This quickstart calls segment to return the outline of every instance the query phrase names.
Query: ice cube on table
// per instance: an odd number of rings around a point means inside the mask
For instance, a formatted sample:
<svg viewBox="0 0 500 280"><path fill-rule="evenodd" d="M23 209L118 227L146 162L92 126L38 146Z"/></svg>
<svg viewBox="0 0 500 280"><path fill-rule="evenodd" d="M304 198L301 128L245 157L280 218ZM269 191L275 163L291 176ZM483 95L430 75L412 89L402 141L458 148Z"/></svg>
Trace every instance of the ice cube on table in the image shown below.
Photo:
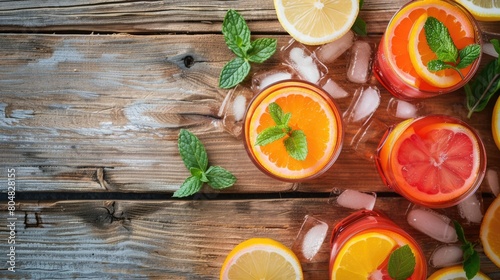
<svg viewBox="0 0 500 280"><path fill-rule="evenodd" d="M330 200L335 200L337 205L343 207L357 210L358 209L364 209L373 210L376 200L376 193L368 193L350 189L340 190L334 189L330 194L334 196Z"/></svg>
<svg viewBox="0 0 500 280"><path fill-rule="evenodd" d="M344 114L344 120L348 123L362 123L369 119L380 105L380 100L381 98L379 88L372 86L364 88L358 88L355 92L353 98L349 107Z"/></svg>
<svg viewBox="0 0 500 280"><path fill-rule="evenodd" d="M418 110L422 107L420 103L415 104L395 98L391 98L388 104L387 110L389 114L398 118L404 119L413 118L418 116Z"/></svg>
<svg viewBox="0 0 500 280"><path fill-rule="evenodd" d="M470 223L480 224L483 217L482 208L482 201L480 193L476 193L471 195L457 205L459 212L460 216Z"/></svg>
<svg viewBox="0 0 500 280"><path fill-rule="evenodd" d="M219 109L218 117L222 118L222 124L224 129L232 135L237 138L241 137L244 114L248 105L250 101L254 96L254 92L249 88L241 85L238 85L232 89L228 92Z"/></svg>
<svg viewBox="0 0 500 280"><path fill-rule="evenodd" d="M325 76L324 78L319 81L319 86L328 93L335 99L345 98L346 97L350 94L346 91L335 82L331 77Z"/></svg>
<svg viewBox="0 0 500 280"><path fill-rule="evenodd" d="M434 250L430 257L429 262L432 267L439 268L452 266L461 263L463 258L463 253L462 249L460 245L455 245L451 244L451 245L446 244L440 246Z"/></svg>
<svg viewBox="0 0 500 280"><path fill-rule="evenodd" d="M311 261L317 254L321 248L327 235L328 229L329 229L328 224L316 218L306 214L304 221L294 242L292 246L292 250L297 256L301 261Z"/></svg>
<svg viewBox="0 0 500 280"><path fill-rule="evenodd" d="M312 83L317 84L322 77L327 74L328 70L326 66L320 62L310 50L302 44L293 40L291 40L290 44L281 49L281 53L284 60L286 64L293 68L297 73L300 78L304 80Z"/></svg>
<svg viewBox="0 0 500 280"><path fill-rule="evenodd" d="M252 78L252 82L251 89L256 93L258 93L270 85L280 81L290 79L297 78L297 76L294 72L294 70L287 66L283 65L283 66L268 70L260 71L254 74Z"/></svg>
<svg viewBox="0 0 500 280"><path fill-rule="evenodd" d="M486 181L490 188L492 192L495 196L498 196L500 192L499 177L498 173L496 170L492 169L488 169L486 172Z"/></svg>
<svg viewBox="0 0 500 280"><path fill-rule="evenodd" d="M351 56L347 73L347 79L352 82L357 83L366 83L370 77L370 73L372 57L372 50L369 42L359 40L355 42L351 48Z"/></svg>
<svg viewBox="0 0 500 280"><path fill-rule="evenodd" d="M435 211L427 208L421 207L412 207L407 214L407 221L409 224L411 226L425 234L439 241L446 243L453 243L459 240L453 225L452 226L450 218Z"/></svg>
<svg viewBox="0 0 500 280"><path fill-rule="evenodd" d="M375 118L373 118L363 123L361 127L355 132L354 136L351 136L351 133L346 133L346 141L353 150L367 160L374 160L380 143L380 140L388 129L389 128L386 123L379 120Z"/></svg>
<svg viewBox="0 0 500 280"><path fill-rule="evenodd" d="M352 31L348 31L347 33L340 38L332 42L323 45L314 50L314 53L318 59L318 60L327 65L333 63L338 57L344 53L353 45L354 41L354 34Z"/></svg>

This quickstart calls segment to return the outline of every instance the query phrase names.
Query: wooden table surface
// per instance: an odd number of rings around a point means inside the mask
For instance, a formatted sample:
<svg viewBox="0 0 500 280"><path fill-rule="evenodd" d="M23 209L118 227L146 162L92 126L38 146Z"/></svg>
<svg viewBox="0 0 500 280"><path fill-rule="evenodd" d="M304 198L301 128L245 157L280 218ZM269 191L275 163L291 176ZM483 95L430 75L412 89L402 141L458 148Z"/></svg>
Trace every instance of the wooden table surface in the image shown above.
<svg viewBox="0 0 500 280"><path fill-rule="evenodd" d="M217 88L218 76L224 64L233 57L221 34L221 23L227 9L236 9L247 21L253 37L270 37L278 39L278 49L291 40L277 21L272 0L238 1L191 0L137 1L85 0L27 1L0 1L0 176L1 180L0 231L0 279L216 279L226 256L235 245L250 237L271 237L291 247L306 215L316 217L332 225L353 211L329 204L329 194L334 187L376 192L378 197L375 208L385 213L416 238L428 257L440 243L411 228L405 220L405 212L409 203L383 185L372 161L359 153L346 141L339 159L325 175L318 179L298 184L284 183L264 176L247 157L242 141L225 132L218 111L229 90ZM225 167L238 178L234 187L218 192L205 188L199 194L183 199L170 198L189 174L182 162L177 149L177 136L182 127L196 134L206 146L210 164ZM421 114L442 113L462 118L477 129L487 148L489 170L500 171L500 152L494 144L491 133L492 103L484 111L466 119L463 90L451 94L418 102ZM349 83L345 76L349 56L345 54L328 72L351 96L337 100L342 112L348 108L355 89L367 85L380 88L382 99L374 118L387 126L401 121L386 111L392 96L373 78L365 85ZM392 14L406 1L386 1L366 0L360 15L367 22L369 37L360 38L376 45ZM328 279L329 247L325 241L316 259L302 262L305 279ZM15 173L15 215L9 215L7 180L10 173ZM494 279L500 279L500 270L481 252L481 270ZM6 254L10 253L11 221L15 226L15 272L9 271ZM282 62L276 53L271 59L261 65L252 65L252 73L277 66ZM469 239L478 241L479 224L463 224ZM494 198L487 183L481 185L485 210ZM480 27L487 32L500 32L500 22L483 22ZM452 218L460 219L455 208L447 211ZM359 127L352 125L347 127L347 134L353 134ZM492 58L484 55L482 65ZM436 269L429 266L429 275Z"/></svg>

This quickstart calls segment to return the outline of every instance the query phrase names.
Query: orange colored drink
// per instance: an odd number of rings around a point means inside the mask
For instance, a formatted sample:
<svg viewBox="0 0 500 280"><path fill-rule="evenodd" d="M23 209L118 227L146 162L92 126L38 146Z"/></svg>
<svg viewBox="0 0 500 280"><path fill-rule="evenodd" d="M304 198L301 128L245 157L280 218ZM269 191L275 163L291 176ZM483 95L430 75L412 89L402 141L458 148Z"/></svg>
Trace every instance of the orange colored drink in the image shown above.
<svg viewBox="0 0 500 280"><path fill-rule="evenodd" d="M302 81L288 80L271 85L256 95L249 105L246 114L244 122L244 144L250 158L258 168L270 176L285 181L301 181L317 177L331 167L341 151L343 135L343 127L341 115L332 97L315 85ZM291 113L289 125L292 129L302 130L306 136L308 153L305 160L298 160L291 157L286 151L283 138L272 143L262 146L256 146L257 135L265 129L276 125L269 112L269 104L274 102L279 105L285 113Z"/></svg>
<svg viewBox="0 0 500 280"><path fill-rule="evenodd" d="M368 210L360 210L350 215L339 222L333 230L331 239L330 276L330 280L341 280L345 279L354 280L379 279L389 279L388 268L388 263L391 253L395 250L405 245L409 246L415 258L415 265L413 273L408 279L415 280L422 280L426 279L427 273L427 267L424 254L416 241L406 232L385 216L379 212Z"/></svg>
<svg viewBox="0 0 500 280"><path fill-rule="evenodd" d="M385 184L412 202L421 205L433 208L442 208L456 205L476 191L484 178L486 166L486 154L484 146L480 138L474 130L464 122L452 117L441 115L430 115L423 117L406 120L389 129L385 134L379 145L376 161L379 173Z"/></svg>
<svg viewBox="0 0 500 280"><path fill-rule="evenodd" d="M475 20L469 12L460 5L452 1L440 0L418 0L407 3L393 16L380 42L374 62L373 71L379 82L395 96L406 100L433 97L437 95L451 92L462 87L473 77L479 66L481 56L470 65L462 70L463 79L457 71L449 69L432 72L428 70L426 66L429 61L438 58L427 44L423 26L427 17L433 17L442 22L448 29L455 46L460 50L473 43L481 45L481 33Z"/></svg>

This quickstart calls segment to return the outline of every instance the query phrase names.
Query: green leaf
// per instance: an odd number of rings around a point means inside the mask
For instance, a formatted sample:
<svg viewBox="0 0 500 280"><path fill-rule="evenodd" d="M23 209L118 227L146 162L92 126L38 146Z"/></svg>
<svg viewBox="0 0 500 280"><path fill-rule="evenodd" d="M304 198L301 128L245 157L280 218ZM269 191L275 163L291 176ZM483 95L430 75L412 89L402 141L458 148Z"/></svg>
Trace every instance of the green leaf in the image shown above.
<svg viewBox="0 0 500 280"><path fill-rule="evenodd" d="M191 175L196 177L202 181L202 182L206 182L208 181L207 179L204 171L200 169L196 168L190 168L190 171Z"/></svg>
<svg viewBox="0 0 500 280"><path fill-rule="evenodd" d="M208 179L208 185L215 189L222 189L227 188L233 186L236 181L236 177L224 168L217 166L212 166L207 170L206 175Z"/></svg>
<svg viewBox="0 0 500 280"><path fill-rule="evenodd" d="M451 68L453 69L455 68L451 65L446 63L441 60L437 59L438 60L432 60L428 62L427 67L429 71L433 71L434 72L442 70Z"/></svg>
<svg viewBox="0 0 500 280"><path fill-rule="evenodd" d="M438 59L447 62L451 62L456 63L458 56L458 51L452 39L446 26L440 21L433 17L428 17L424 25L424 29L426 37L427 42L432 51L436 54Z"/></svg>
<svg viewBox="0 0 500 280"><path fill-rule="evenodd" d="M361 36L367 36L366 22L361 18L358 16L355 20L355 21L351 29L353 32Z"/></svg>
<svg viewBox="0 0 500 280"><path fill-rule="evenodd" d="M467 107L469 111L469 118L473 112L481 112L487 105L490 99L499 91L500 87L500 60L492 60L482 69L468 85L470 85L471 91L467 92Z"/></svg>
<svg viewBox="0 0 500 280"><path fill-rule="evenodd" d="M468 279L472 279L477 273L480 269L480 259L478 254L475 250L473 244L466 239L464 231L461 225L455 220L453 220L454 227L458 238L462 245L461 247L463 251L463 268L465 272Z"/></svg>
<svg viewBox="0 0 500 280"><path fill-rule="evenodd" d="M464 231L460 223L455 220L453 220L454 227L459 241L464 244L468 243L468 241L466 240Z"/></svg>
<svg viewBox="0 0 500 280"><path fill-rule="evenodd" d="M468 258L464 260L463 266L466 273L467 280L468 279L472 279L479 272L480 268L480 258L477 252L478 251L473 251L473 254L468 257Z"/></svg>
<svg viewBox="0 0 500 280"><path fill-rule="evenodd" d="M460 62L456 65L456 68L461 69L465 68L471 64L480 56L481 52L481 46L476 44L470 44L463 49L459 51Z"/></svg>
<svg viewBox="0 0 500 280"><path fill-rule="evenodd" d="M261 38L251 42L251 47L247 54L247 59L252 62L261 63L269 58L275 53L277 46L277 40L268 38Z"/></svg>
<svg viewBox="0 0 500 280"><path fill-rule="evenodd" d="M395 280L404 280L408 278L413 274L416 264L415 257L409 245L405 245L392 252L389 259L388 268L388 272L391 278Z"/></svg>
<svg viewBox="0 0 500 280"><path fill-rule="evenodd" d="M283 116L284 114L281 108L277 103L273 102L269 104L268 109L269 112L276 125L281 125L283 124L282 119L283 121Z"/></svg>
<svg viewBox="0 0 500 280"><path fill-rule="evenodd" d="M187 130L181 129L179 134L178 143L178 148L182 159L187 169L195 168L199 169L203 171L207 169L208 163L208 159L207 154L205 148L199 139L193 134Z"/></svg>
<svg viewBox="0 0 500 280"><path fill-rule="evenodd" d="M200 179L195 176L189 176L184 182L178 190L174 192L173 197L184 197L189 196L198 192L201 188L203 183Z"/></svg>
<svg viewBox="0 0 500 280"><path fill-rule="evenodd" d="M243 58L246 57L247 52L251 47L250 35L250 31L245 21L241 15L234 10L228 10L225 16L222 26L222 32L224 36L225 41L228 47L238 56Z"/></svg>
<svg viewBox="0 0 500 280"><path fill-rule="evenodd" d="M250 63L246 60L240 57L236 57L227 63L223 68L220 75L219 80L219 88L231 88L243 81L250 71Z"/></svg>
<svg viewBox="0 0 500 280"><path fill-rule="evenodd" d="M497 53L498 54L499 54L498 60L500 60L500 41L497 39L492 39L491 41L490 39L490 44L491 42L494 48Z"/></svg>
<svg viewBox="0 0 500 280"><path fill-rule="evenodd" d="M291 118L291 114L289 111L288 113L284 114L281 119L281 124L285 126L288 126L289 122Z"/></svg>
<svg viewBox="0 0 500 280"><path fill-rule="evenodd" d="M280 139L286 136L287 135L281 127L275 126L273 127L269 127L265 129L260 133L257 136L255 145L258 146L264 146Z"/></svg>
<svg viewBox="0 0 500 280"><path fill-rule="evenodd" d="M305 133L301 130L293 130L288 138L286 138L284 142L285 146L286 149L289 155L293 158L300 161L305 160L306 157L308 152L307 141Z"/></svg>

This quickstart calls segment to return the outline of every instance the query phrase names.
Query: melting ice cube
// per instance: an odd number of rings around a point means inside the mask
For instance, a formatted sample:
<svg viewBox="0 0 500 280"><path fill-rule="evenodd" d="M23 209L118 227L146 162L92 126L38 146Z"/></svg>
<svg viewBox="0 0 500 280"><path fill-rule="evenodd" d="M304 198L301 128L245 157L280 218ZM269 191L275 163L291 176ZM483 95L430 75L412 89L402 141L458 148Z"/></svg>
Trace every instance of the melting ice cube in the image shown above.
<svg viewBox="0 0 500 280"><path fill-rule="evenodd" d="M344 35L340 38L332 42L323 45L315 50L314 53L321 62L325 64L332 64L335 60L352 46L354 41L354 34L351 30Z"/></svg>
<svg viewBox="0 0 500 280"><path fill-rule="evenodd" d="M325 65L320 62L305 46L297 42L292 40L290 44L282 49L282 55L286 63L292 67L298 74L302 79L310 82L316 84L328 71Z"/></svg>
<svg viewBox="0 0 500 280"><path fill-rule="evenodd" d="M430 265L436 268L439 268L451 266L461 263L463 258L463 251L459 245L442 245L435 249L433 253L431 254L429 262L430 262Z"/></svg>
<svg viewBox="0 0 500 280"><path fill-rule="evenodd" d="M319 83L320 86L335 99L347 97L349 94L341 87L331 78L330 77L326 77L322 79L321 79Z"/></svg>
<svg viewBox="0 0 500 280"><path fill-rule="evenodd" d="M454 228L451 224L451 220L449 218L430 209L422 207L415 207L410 210L407 214L407 220L410 225L416 229L429 236L439 241L446 243L453 243L458 240L456 232Z"/></svg>
<svg viewBox="0 0 500 280"><path fill-rule="evenodd" d="M346 189L341 192L336 199L337 204L340 206L352 209L363 209L373 210L376 200L376 193L368 193L362 192L355 190L350 189Z"/></svg>
<svg viewBox="0 0 500 280"><path fill-rule="evenodd" d="M328 229L328 224L320 220L306 214L305 219L297 236L292 247L292 251L303 261L311 261L316 255L319 251L326 237Z"/></svg>
<svg viewBox="0 0 500 280"><path fill-rule="evenodd" d="M492 169L488 169L486 172L486 181L492 191L492 193L496 196L498 196L500 192L499 179L498 172Z"/></svg>
<svg viewBox="0 0 500 280"><path fill-rule="evenodd" d="M387 110L390 114L398 118L406 119L411 118L417 117L420 104L413 104L409 102L401 100L395 98L391 98L388 105Z"/></svg>
<svg viewBox="0 0 500 280"><path fill-rule="evenodd" d="M221 105L219 109L218 116L222 118L222 123L225 130L238 139L241 135L242 129L242 122L247 105L250 101L254 94L249 88L239 85L229 91Z"/></svg>
<svg viewBox="0 0 500 280"><path fill-rule="evenodd" d="M370 76L371 62L372 52L371 47L369 43L364 41L356 41L353 45L351 49L351 57L347 73L347 79L352 82L357 83L363 83L367 82Z"/></svg>
<svg viewBox="0 0 500 280"><path fill-rule="evenodd" d="M254 92L257 93L261 91L268 86L279 81L296 78L296 74L294 74L293 69L286 66L282 66L271 70L261 71L253 75L252 80L252 85L251 87Z"/></svg>
<svg viewBox="0 0 500 280"><path fill-rule="evenodd" d="M482 204L480 200L480 194L476 193L476 194L471 195L467 198L458 204L458 206L459 212L461 217L466 219L468 222L475 223L480 223L483 217L482 208Z"/></svg>
<svg viewBox="0 0 500 280"><path fill-rule="evenodd" d="M344 114L344 118L347 123L352 123L364 122L371 117L376 110L380 104L380 93L377 87L369 87L365 88L361 88L357 89L349 107Z"/></svg>

